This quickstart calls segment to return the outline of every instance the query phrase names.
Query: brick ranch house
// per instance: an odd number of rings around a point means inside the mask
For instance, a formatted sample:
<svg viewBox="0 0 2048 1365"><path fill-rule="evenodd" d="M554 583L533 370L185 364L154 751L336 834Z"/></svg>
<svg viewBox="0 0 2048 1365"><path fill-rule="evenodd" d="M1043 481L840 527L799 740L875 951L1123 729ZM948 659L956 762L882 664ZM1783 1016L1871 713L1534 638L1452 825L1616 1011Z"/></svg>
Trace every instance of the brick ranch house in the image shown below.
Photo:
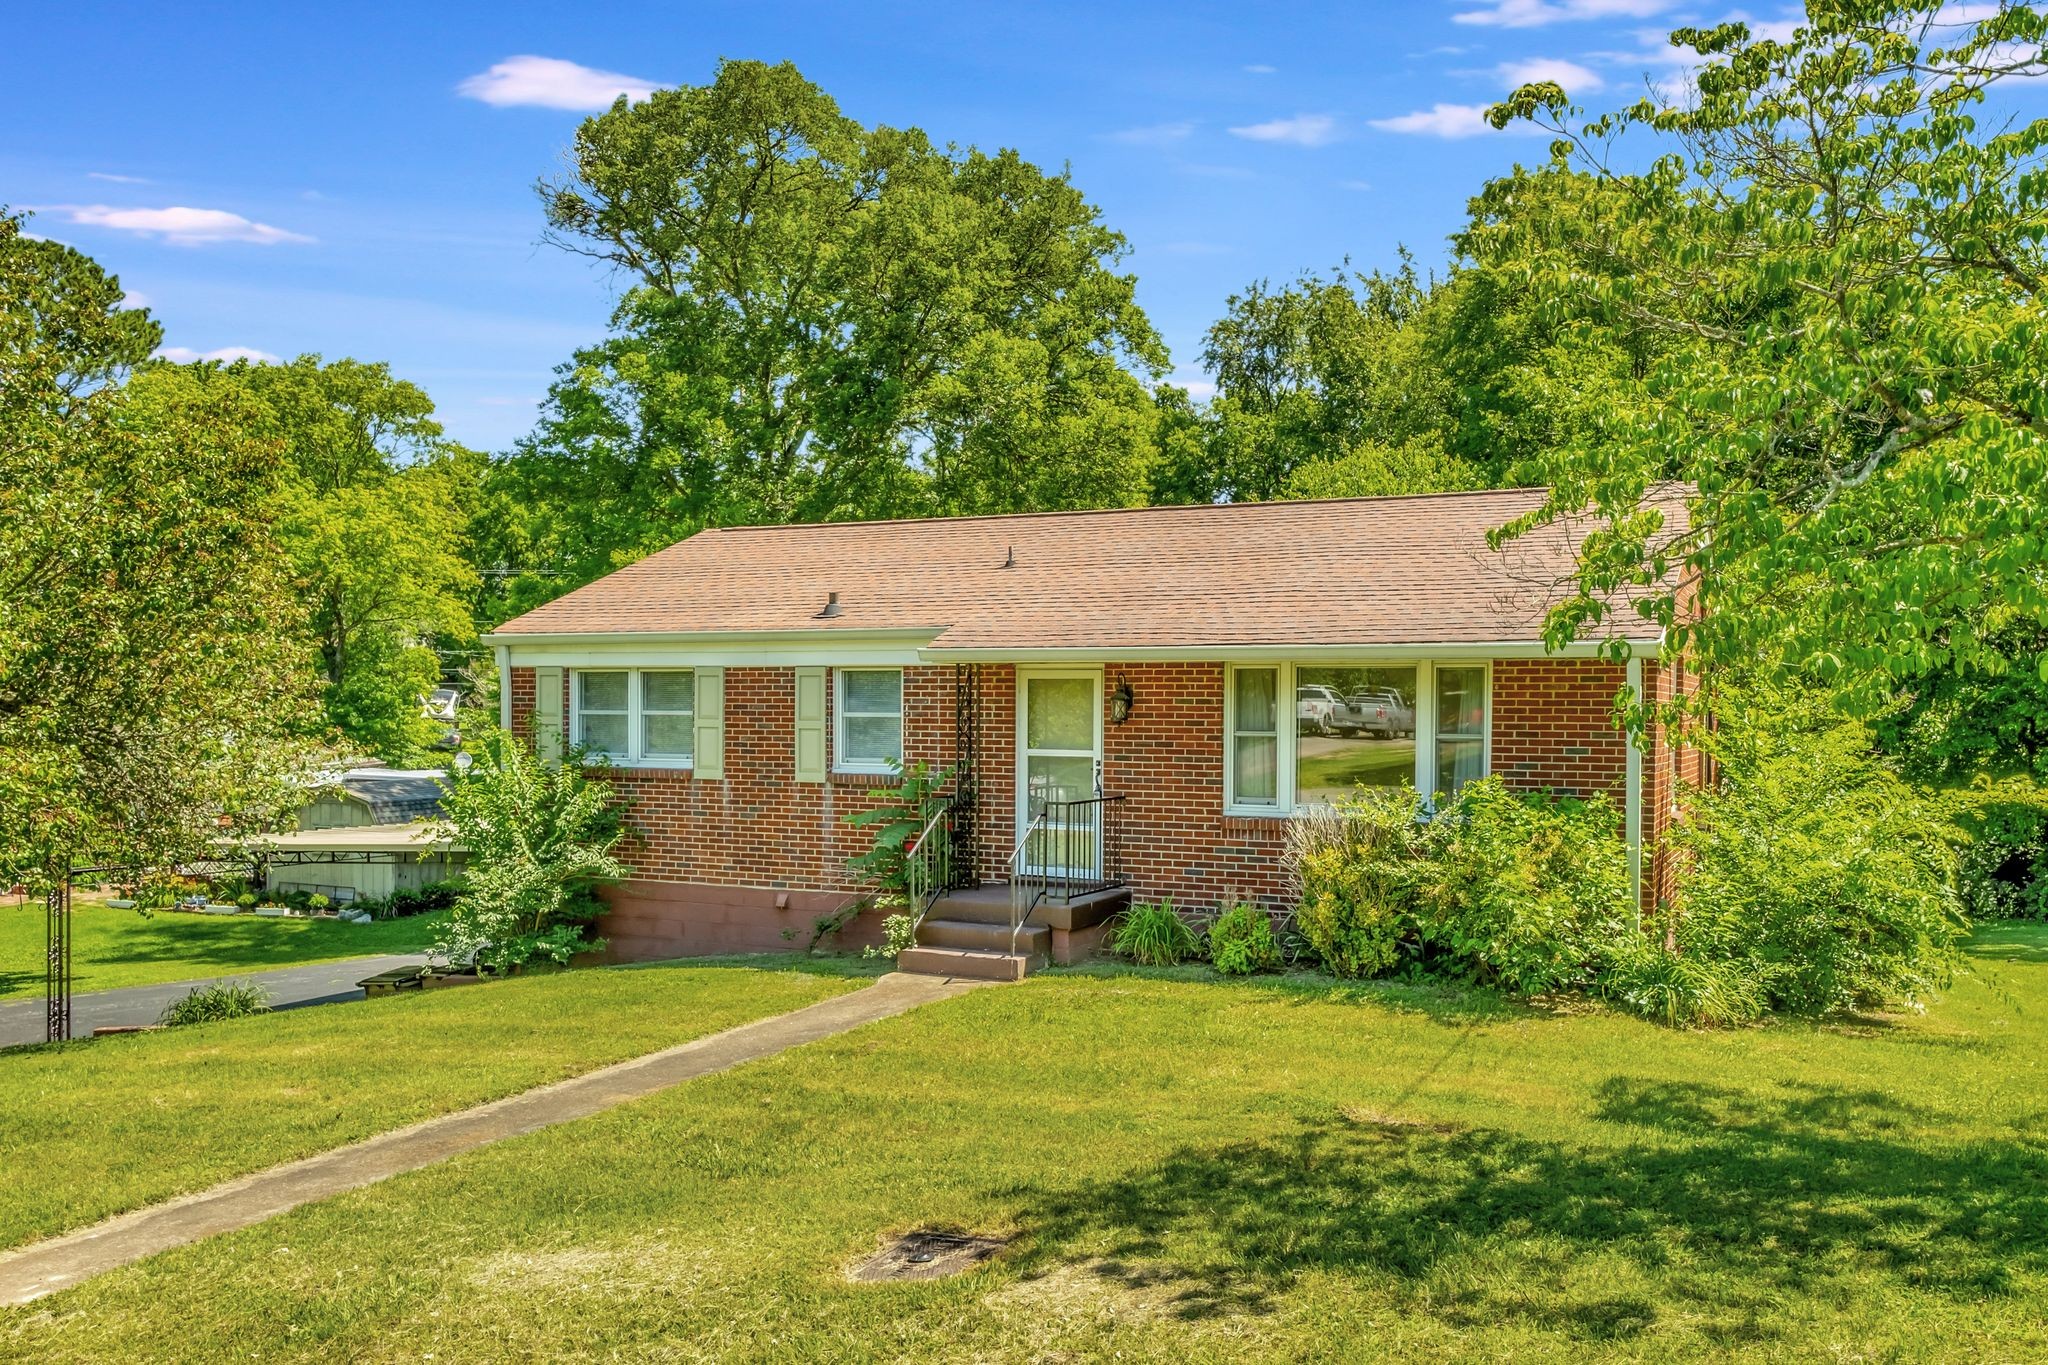
<svg viewBox="0 0 2048 1365"><path fill-rule="evenodd" d="M505 725L551 755L569 748L605 755L633 807L632 879L609 892L610 955L629 960L802 946L816 918L849 906L861 891L845 865L872 837L845 817L879 803L896 761L956 770L952 806L921 846L937 882L906 967L1013 976L1046 955L1065 962L1094 948L1108 916L1133 897L1207 910L1241 897L1280 908L1290 899L1281 857L1288 815L1367 782L1446 792L1489 772L1523 789L1611 795L1624 812L1633 875L1646 908L1671 891L1661 844L1681 773L1698 758L1661 741L1639 750L1616 728L1613 703L1624 688L1656 701L1689 684L1635 612L1627 663L1597 658L1597 641L1546 653L1540 622L1571 567L1578 532L1560 524L1491 550L1485 534L1540 503L1540 489L1461 494L707 530L507 623L494 633ZM842 930L841 943L876 942L881 914L868 910Z"/></svg>

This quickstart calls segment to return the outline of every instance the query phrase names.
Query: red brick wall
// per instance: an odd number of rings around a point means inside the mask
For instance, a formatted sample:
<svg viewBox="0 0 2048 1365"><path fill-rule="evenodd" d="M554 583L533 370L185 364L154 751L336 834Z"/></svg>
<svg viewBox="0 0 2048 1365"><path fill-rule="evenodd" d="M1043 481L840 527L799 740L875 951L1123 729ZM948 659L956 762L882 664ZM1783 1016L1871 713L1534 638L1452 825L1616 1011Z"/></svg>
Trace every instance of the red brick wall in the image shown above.
<svg viewBox="0 0 2048 1365"><path fill-rule="evenodd" d="M1223 730L1224 666L1219 663L1148 663L1110 666L1105 670L1105 694L1112 692L1121 678L1130 681L1135 698L1130 718L1120 727L1104 721L1105 788L1126 794L1122 815L1122 865L1141 899L1171 898L1179 906L1207 909L1241 898L1282 906L1289 899L1280 860L1287 822L1279 817L1233 817L1223 814Z"/></svg>
<svg viewBox="0 0 2048 1365"><path fill-rule="evenodd" d="M638 833L620 851L637 878L610 898L621 909L599 929L615 940L614 957L647 956L663 937L652 924L664 899L697 919L711 915L732 931L710 937L697 951L803 946L814 918L846 902L856 888L845 861L866 848L872 833L845 825L845 816L880 804L875 790L893 782L888 776L829 773L823 784L794 781L795 673L788 668L728 668L725 673L725 777L704 782L686 769L619 769L612 778L631 801L629 818ZM905 759L944 767L954 761L954 681L950 665L905 668ZM534 688L533 669L512 669L513 730L530 738ZM873 922L858 924L847 942L879 941ZM736 897L722 888L746 888L774 894ZM827 736L835 688L827 686ZM799 933L793 944L781 936L785 929ZM774 925L763 922L763 911L774 911Z"/></svg>
<svg viewBox="0 0 2048 1365"><path fill-rule="evenodd" d="M1628 743L1615 722L1615 697L1626 684L1626 666L1603 660L1495 660L1492 670L1492 767L1511 786L1525 790L1549 789L1585 797L1604 791L1619 804L1624 801Z"/></svg>
<svg viewBox="0 0 2048 1365"><path fill-rule="evenodd" d="M845 814L876 805L873 789L888 779L837 776L823 784L797 784L793 778L794 674L790 669L734 668L726 670L726 777L698 782L689 771L629 770L617 775L646 839L625 851L638 877L611 897L617 909L602 928L616 939L616 957L803 946L813 917L845 901L854 889L844 862L866 846L867 833L844 825ZM1103 717L1105 788L1126 797L1118 817L1120 866L1139 896L1207 910L1236 897L1284 906L1284 820L1223 814L1223 666L1219 663L1135 663L1104 668L1104 708L1120 680L1128 680L1136 697L1131 716L1120 726ZM1594 661L1502 660L1493 665L1492 767L1518 788L1623 793L1627 748L1613 720L1613 698L1626 679L1623 666ZM1015 840L1015 668L983 664L977 671L979 777L977 859L983 879L1002 878ZM905 669L907 757L940 766L955 762L955 672L949 665ZM514 729L529 734L534 674L522 667L512 677ZM1645 761L1646 833L1664 826L1652 823L1652 792L1669 790L1670 760L1653 756ZM865 921L842 942L873 941L877 926Z"/></svg>
<svg viewBox="0 0 2048 1365"><path fill-rule="evenodd" d="M1708 779L1705 755L1701 749L1684 742L1684 737L1661 727L1644 765L1643 814L1645 844L1643 901L1646 911L1677 898L1681 868L1675 851L1665 837L1680 815L1685 792L1702 786ZM1655 705L1694 694L1698 679L1678 661L1644 660L1643 667L1645 700Z"/></svg>

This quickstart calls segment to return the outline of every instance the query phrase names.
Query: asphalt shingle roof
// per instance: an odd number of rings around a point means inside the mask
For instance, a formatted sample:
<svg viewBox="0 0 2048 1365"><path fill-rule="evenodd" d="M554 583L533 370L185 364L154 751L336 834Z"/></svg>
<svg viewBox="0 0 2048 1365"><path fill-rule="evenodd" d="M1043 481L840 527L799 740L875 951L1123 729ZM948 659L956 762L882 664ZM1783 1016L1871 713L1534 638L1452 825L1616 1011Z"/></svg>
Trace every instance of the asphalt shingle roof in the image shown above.
<svg viewBox="0 0 2048 1365"><path fill-rule="evenodd" d="M1542 489L1520 489L1405 497L1167 507L1027 515L710 529L504 624L497 636L608 633L933 631L935 649L981 650L1302 644L1364 645L1540 641L1542 616L1570 574L1583 525L1547 526L1494 551L1485 534L1542 502ZM1618 626L1635 638L1655 638L1655 629L1625 609ZM1665 503L1668 522L1681 526L1685 508L1675 493ZM819 616L829 593L838 593L839 615Z"/></svg>

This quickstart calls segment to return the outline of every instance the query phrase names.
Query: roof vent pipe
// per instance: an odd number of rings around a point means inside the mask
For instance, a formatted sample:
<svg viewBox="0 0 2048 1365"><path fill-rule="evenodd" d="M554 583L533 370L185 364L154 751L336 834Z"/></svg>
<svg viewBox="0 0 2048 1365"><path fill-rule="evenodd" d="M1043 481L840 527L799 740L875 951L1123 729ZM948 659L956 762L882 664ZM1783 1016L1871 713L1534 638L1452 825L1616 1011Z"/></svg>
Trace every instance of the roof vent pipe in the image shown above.
<svg viewBox="0 0 2048 1365"><path fill-rule="evenodd" d="M816 615L820 618L833 618L842 615L838 592L829 592L827 602L821 611Z"/></svg>
<svg viewBox="0 0 2048 1365"><path fill-rule="evenodd" d="M1014 546L1009 547L1005 563L1002 567L1006 569L1014 568L1016 565L1014 550Z"/></svg>

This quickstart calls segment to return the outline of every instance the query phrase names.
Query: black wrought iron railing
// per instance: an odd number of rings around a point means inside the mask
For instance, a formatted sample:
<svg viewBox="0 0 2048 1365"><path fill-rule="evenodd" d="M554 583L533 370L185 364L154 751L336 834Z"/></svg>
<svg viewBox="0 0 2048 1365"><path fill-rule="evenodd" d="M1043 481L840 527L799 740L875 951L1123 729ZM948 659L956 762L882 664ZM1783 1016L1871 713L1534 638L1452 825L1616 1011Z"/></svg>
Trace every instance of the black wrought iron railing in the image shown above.
<svg viewBox="0 0 2048 1365"><path fill-rule="evenodd" d="M1120 885L1120 847L1122 795L1101 794L1086 798L1035 801L1014 849L1010 865L1011 951L1022 929L1039 905L1049 902L1060 904Z"/></svg>
<svg viewBox="0 0 2048 1365"><path fill-rule="evenodd" d="M910 912L913 918L913 935L937 900L948 890L958 886L961 850L958 826L963 799L955 796L937 800L918 835L905 847L906 877Z"/></svg>

